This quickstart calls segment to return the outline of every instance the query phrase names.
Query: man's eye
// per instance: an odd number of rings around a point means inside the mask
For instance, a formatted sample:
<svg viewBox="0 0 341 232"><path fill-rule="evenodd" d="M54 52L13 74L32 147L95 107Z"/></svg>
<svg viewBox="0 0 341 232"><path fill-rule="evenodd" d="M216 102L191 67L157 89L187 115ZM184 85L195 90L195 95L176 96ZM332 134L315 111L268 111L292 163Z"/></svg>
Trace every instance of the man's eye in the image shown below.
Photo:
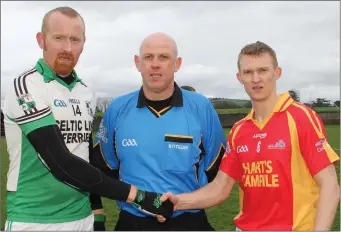
<svg viewBox="0 0 341 232"><path fill-rule="evenodd" d="M71 41L74 42L78 42L80 40L77 38L71 38Z"/></svg>

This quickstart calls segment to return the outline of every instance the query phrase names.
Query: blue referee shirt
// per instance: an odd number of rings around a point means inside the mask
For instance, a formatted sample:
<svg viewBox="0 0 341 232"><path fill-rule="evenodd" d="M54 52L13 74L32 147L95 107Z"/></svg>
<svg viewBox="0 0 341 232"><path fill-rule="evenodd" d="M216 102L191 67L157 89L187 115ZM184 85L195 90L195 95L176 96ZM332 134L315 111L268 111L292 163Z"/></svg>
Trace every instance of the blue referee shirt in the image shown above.
<svg viewBox="0 0 341 232"><path fill-rule="evenodd" d="M119 175L121 180L127 183L132 184L143 190L161 193L170 192L177 194L194 191L208 183L208 177L209 172L217 173L222 156L225 152L226 140L217 114L210 101L205 97L197 93L180 89L175 82L175 89L172 100L171 105L162 110L158 111L147 105L142 89L113 99L105 113L94 142L94 146L100 146L103 157L111 169L119 169ZM122 209L137 216L148 216L131 204L123 202L117 202ZM176 216L186 211L177 211L172 216ZM199 210L186 210L192 212L196 212Z"/></svg>

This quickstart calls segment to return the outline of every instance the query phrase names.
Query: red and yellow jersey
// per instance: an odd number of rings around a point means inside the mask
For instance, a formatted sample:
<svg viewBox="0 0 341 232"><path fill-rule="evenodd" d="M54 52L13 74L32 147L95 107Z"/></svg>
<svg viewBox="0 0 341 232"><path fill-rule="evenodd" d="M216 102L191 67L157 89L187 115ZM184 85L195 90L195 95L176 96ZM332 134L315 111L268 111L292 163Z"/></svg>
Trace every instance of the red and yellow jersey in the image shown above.
<svg viewBox="0 0 341 232"><path fill-rule="evenodd" d="M312 177L330 164L340 159L328 143L323 124L319 116L308 107L293 100L288 93L282 94L271 115L261 124L253 119L253 109L245 119L236 123L231 130L225 155L220 166L221 170L239 182L240 198L240 212L234 219L235 225L242 230L313 230L319 192L318 186Z"/></svg>

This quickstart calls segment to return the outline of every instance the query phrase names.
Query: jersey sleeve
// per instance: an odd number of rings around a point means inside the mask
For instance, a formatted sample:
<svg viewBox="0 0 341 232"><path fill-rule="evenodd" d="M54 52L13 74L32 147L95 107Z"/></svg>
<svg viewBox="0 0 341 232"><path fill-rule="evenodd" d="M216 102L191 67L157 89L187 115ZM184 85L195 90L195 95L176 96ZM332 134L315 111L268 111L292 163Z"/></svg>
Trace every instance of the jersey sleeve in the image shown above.
<svg viewBox="0 0 341 232"><path fill-rule="evenodd" d="M33 77L24 75L20 77L13 80L13 84L9 87L5 98L4 105L4 113L7 118L18 125L24 133L26 135L32 131L41 127L49 125L55 125L56 122L53 116L51 108L44 88L39 87L39 85L33 81Z"/></svg>
<svg viewBox="0 0 341 232"><path fill-rule="evenodd" d="M205 169L206 173L214 169L215 175L219 169L220 162L225 152L226 144L226 140L223 129L220 122L219 118L215 110L209 101L206 108L205 130L203 134L203 144L205 152L203 159Z"/></svg>
<svg viewBox="0 0 341 232"><path fill-rule="evenodd" d="M318 114L311 110L307 112L305 120L300 120L300 124L298 130L299 144L302 155L312 176L316 174L327 166L339 160L338 156L328 142L324 126L322 121Z"/></svg>
<svg viewBox="0 0 341 232"><path fill-rule="evenodd" d="M227 143L226 151L224 155L220 166L219 169L231 177L236 181L240 181L241 180L242 172L240 160L238 158L237 153L235 149L234 144L232 141L235 133L234 128L233 128L228 138Z"/></svg>
<svg viewBox="0 0 341 232"><path fill-rule="evenodd" d="M114 103L113 101L105 112L102 120L100 124L96 135L94 141L94 148L99 145L102 156L104 160L109 168L114 169L118 169L118 158L115 149L116 145L115 144L115 133L116 115L116 111L113 109L112 104Z"/></svg>

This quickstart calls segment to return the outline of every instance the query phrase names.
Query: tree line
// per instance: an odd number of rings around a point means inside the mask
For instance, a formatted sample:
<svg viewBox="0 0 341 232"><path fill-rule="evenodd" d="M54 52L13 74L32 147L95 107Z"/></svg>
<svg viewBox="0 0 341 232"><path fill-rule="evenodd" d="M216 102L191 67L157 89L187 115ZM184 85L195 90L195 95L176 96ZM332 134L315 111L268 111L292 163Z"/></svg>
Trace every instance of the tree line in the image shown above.
<svg viewBox="0 0 341 232"><path fill-rule="evenodd" d="M213 97L208 99L213 103L213 106L217 109L228 109L247 108L251 108L252 106L251 101L249 100L245 100L231 99L219 97ZM340 100L334 101L334 102L325 98L316 98L315 100L307 102L302 102L303 103L308 106L312 108L319 107L331 107L335 106L340 107ZM96 112L104 112L108 107L111 102L112 98L102 98L97 100L96 108ZM299 102L301 102L299 93L299 91L294 89L290 89L289 93L293 99Z"/></svg>
<svg viewBox="0 0 341 232"><path fill-rule="evenodd" d="M303 103L308 106L313 108L318 107L331 107L335 106L340 107L340 100L339 100L332 102L332 101L325 98L316 98L315 100L308 102ZM299 93L297 90L293 89L288 91L290 92L289 93L293 99L299 102L300 102L300 98Z"/></svg>

